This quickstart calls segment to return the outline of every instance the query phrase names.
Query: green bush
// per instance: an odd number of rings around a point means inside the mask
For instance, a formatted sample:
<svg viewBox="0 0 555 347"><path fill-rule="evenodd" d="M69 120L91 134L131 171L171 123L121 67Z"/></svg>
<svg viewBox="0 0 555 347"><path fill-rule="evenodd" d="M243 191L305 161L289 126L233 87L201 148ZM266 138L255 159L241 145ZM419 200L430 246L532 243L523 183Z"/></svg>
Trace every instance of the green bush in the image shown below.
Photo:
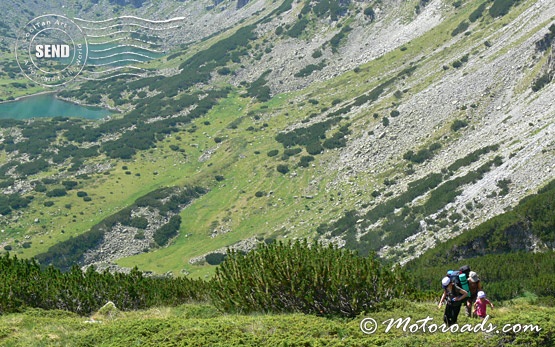
<svg viewBox="0 0 555 347"><path fill-rule="evenodd" d="M451 128L452 131L456 132L461 129L468 126L468 122L464 120L461 120L457 119L452 123Z"/></svg>
<svg viewBox="0 0 555 347"><path fill-rule="evenodd" d="M247 96L253 97L257 99L261 102L267 101L271 99L271 92L270 88L266 84L267 82L266 77L272 70L268 70L261 74L261 75L258 79L252 82L249 86L247 90Z"/></svg>
<svg viewBox="0 0 555 347"><path fill-rule="evenodd" d="M136 228L141 229L146 229L148 226L148 222L147 218L141 216L137 216L130 219L129 225Z"/></svg>
<svg viewBox="0 0 555 347"><path fill-rule="evenodd" d="M494 18L496 17L500 17L506 15L510 10L519 0L494 0L493 4L492 5L489 10L489 14Z"/></svg>
<svg viewBox="0 0 555 347"><path fill-rule="evenodd" d="M351 251L297 241L293 243L274 242L268 245L263 244L257 249L246 254L234 252L217 268L212 283L212 302L222 312L301 312L307 314L353 317L364 312L376 310L377 306L390 300L411 294L413 290L405 274L399 269L391 270L373 257L361 257Z"/></svg>
<svg viewBox="0 0 555 347"><path fill-rule="evenodd" d="M171 238L177 235L181 224L181 216L177 215L170 218L169 222L165 224L155 231L153 235L154 241L160 246L166 245Z"/></svg>
<svg viewBox="0 0 555 347"><path fill-rule="evenodd" d="M302 167L308 167L310 163L310 162L314 161L315 158L312 156L302 156L298 165Z"/></svg>
<svg viewBox="0 0 555 347"><path fill-rule="evenodd" d="M319 49L315 50L312 54L312 57L316 59L321 57L323 54L321 50Z"/></svg>
<svg viewBox="0 0 555 347"><path fill-rule="evenodd" d="M455 28L451 34L453 37L465 31L469 27L469 23L465 21L463 21Z"/></svg>
<svg viewBox="0 0 555 347"><path fill-rule="evenodd" d="M372 22L375 18L375 12L371 5L364 9L364 15L370 19Z"/></svg>
<svg viewBox="0 0 555 347"><path fill-rule="evenodd" d="M300 78L301 77L305 77L311 75L314 71L318 71L323 69L326 65L327 64L323 61L318 64L310 64L304 67L296 73L295 72L294 77Z"/></svg>
<svg viewBox="0 0 555 347"><path fill-rule="evenodd" d="M533 91L536 92L540 90L545 86L551 82L552 78L550 74L549 73L545 73L534 81L531 88L532 88Z"/></svg>
<svg viewBox="0 0 555 347"><path fill-rule="evenodd" d="M60 311L44 311L48 310L64 310L87 316L98 310L109 301L113 302L118 309L127 311L142 309L154 306L178 305L193 300L205 300L209 289L207 282L199 280L191 280L183 277L175 278L145 276L135 268L128 274L121 273L114 275L107 271L102 273L95 271L95 267L90 267L84 272L77 266L73 266L69 271L63 272L53 267L43 268L34 260L21 260L6 253L0 259L0 293L0 310L1 314L17 312L30 307L41 308L40 312L57 317L62 315L68 316ZM11 250L10 245L3 248ZM6 295L8 289L11 295Z"/></svg>
<svg viewBox="0 0 555 347"><path fill-rule="evenodd" d="M276 168L278 172L283 173L281 174L285 174L289 172L289 168L288 166L283 164L279 164Z"/></svg>
<svg viewBox="0 0 555 347"><path fill-rule="evenodd" d="M47 187L44 185L39 183L35 185L34 190L38 192L45 192L47 191Z"/></svg>
<svg viewBox="0 0 555 347"><path fill-rule="evenodd" d="M222 263L225 260L226 256L225 254L217 252L213 253L211 253L206 255L205 258L206 262L211 265L218 265Z"/></svg>
<svg viewBox="0 0 555 347"><path fill-rule="evenodd" d="M305 128L298 128L289 132L280 133L276 136L276 140L282 144L285 148L296 146L296 145L305 146L308 153L314 155L321 153L323 150L320 140L326 138L326 131L330 129L333 125L338 123L341 119L341 117L333 117L325 121L313 124Z"/></svg>
<svg viewBox="0 0 555 347"><path fill-rule="evenodd" d="M302 152L302 149L297 147L298 148L289 148L284 150L284 155L289 156L293 156Z"/></svg>
<svg viewBox="0 0 555 347"><path fill-rule="evenodd" d="M482 17L484 11L488 3L489 2L485 1L474 11L469 15L469 20L470 22L474 22L478 20L481 16Z"/></svg>
<svg viewBox="0 0 555 347"><path fill-rule="evenodd" d="M469 154L463 158L458 159L452 164L448 168L448 170L453 172L459 169L464 166L467 166L474 162L478 161L483 154L486 154L492 151L496 151L499 147L497 144L493 146L488 146L475 151Z"/></svg>
<svg viewBox="0 0 555 347"><path fill-rule="evenodd" d="M67 193L65 189L61 188L56 188L46 192L45 196L46 195L48 197L59 197L67 195Z"/></svg>
<svg viewBox="0 0 555 347"><path fill-rule="evenodd" d="M437 143L432 143L428 148L422 149L415 153L414 151L410 150L406 152L403 156L403 159L407 160L414 163L422 163L432 158L435 154L434 152L441 148L441 144Z"/></svg>
<svg viewBox="0 0 555 347"><path fill-rule="evenodd" d="M78 185L78 182L69 180L65 181L62 181L62 185L64 186L66 190L70 190L74 188Z"/></svg>
<svg viewBox="0 0 555 347"><path fill-rule="evenodd" d="M19 164L16 168L16 172L17 172L24 176L28 176L36 174L39 172L46 170L49 166L48 162L47 162L43 159L38 159L36 160Z"/></svg>
<svg viewBox="0 0 555 347"><path fill-rule="evenodd" d="M305 30L309 23L308 19L306 18L302 18L297 22L288 30L286 34L291 37L296 38L300 36L304 31Z"/></svg>
<svg viewBox="0 0 555 347"><path fill-rule="evenodd" d="M219 69L218 68L217 73L220 75L227 75L231 74L231 70L227 67L223 67Z"/></svg>
<svg viewBox="0 0 555 347"><path fill-rule="evenodd" d="M307 152L311 155L315 155L319 154L323 152L323 147L321 143L319 142L311 142L313 143L309 143L306 147Z"/></svg>
<svg viewBox="0 0 555 347"><path fill-rule="evenodd" d="M337 53L338 51L339 46L342 41L352 29L351 27L347 25L342 28L339 33L338 33L331 38L329 42L332 48L332 53Z"/></svg>

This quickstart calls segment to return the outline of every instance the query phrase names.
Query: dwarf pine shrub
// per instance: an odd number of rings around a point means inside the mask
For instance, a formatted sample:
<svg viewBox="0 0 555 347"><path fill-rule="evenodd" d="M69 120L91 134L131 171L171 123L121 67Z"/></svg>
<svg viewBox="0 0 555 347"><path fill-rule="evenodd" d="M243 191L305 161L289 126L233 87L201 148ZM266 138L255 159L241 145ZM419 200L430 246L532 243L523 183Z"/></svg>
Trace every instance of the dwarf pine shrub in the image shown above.
<svg viewBox="0 0 555 347"><path fill-rule="evenodd" d="M306 241L275 242L245 254L235 252L228 254L228 258L217 268L212 283L212 302L220 310L226 312L300 312L309 314L343 316L352 317L364 312L375 310L380 303L411 293L411 287L401 269L390 270L384 266L374 257L361 257L351 250L339 249L333 246L325 247L320 244L310 244Z"/></svg>

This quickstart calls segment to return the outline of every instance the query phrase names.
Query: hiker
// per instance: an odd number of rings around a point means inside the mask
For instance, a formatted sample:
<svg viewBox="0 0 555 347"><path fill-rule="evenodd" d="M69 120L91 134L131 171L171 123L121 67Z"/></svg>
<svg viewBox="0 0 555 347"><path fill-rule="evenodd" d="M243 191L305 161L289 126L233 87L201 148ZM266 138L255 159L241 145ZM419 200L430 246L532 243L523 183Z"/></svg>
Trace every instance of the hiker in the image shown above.
<svg viewBox="0 0 555 347"><path fill-rule="evenodd" d="M479 291L477 295L477 299L478 298L474 304L475 310L476 315L482 319L484 319L487 315L486 311L487 309L487 305L489 305L493 310L494 306L486 297L486 295L484 291Z"/></svg>
<svg viewBox="0 0 555 347"><path fill-rule="evenodd" d="M477 300L478 292L482 290L482 284L476 272L472 271L470 271L468 280L470 292L470 298L467 300L466 305L466 315L470 317L472 313L472 309L474 304Z"/></svg>
<svg viewBox="0 0 555 347"><path fill-rule="evenodd" d="M441 308L442 303L446 300L446 306L444 314L444 321L447 326L450 326L457 323L458 316L462 305L464 301L468 296L468 292L457 285L447 276L442 279L442 284L444 291L439 303L438 308Z"/></svg>

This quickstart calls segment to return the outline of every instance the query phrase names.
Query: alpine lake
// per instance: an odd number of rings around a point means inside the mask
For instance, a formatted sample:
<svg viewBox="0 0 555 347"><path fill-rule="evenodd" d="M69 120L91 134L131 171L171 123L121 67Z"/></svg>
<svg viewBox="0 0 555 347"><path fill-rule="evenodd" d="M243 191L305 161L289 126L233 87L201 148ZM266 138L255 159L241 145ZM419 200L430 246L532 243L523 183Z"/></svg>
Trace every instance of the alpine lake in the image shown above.
<svg viewBox="0 0 555 347"><path fill-rule="evenodd" d="M52 92L47 94L41 94L24 97L14 101L0 103L0 119L14 119L21 120L34 118L69 117L76 117L90 119L100 119L113 114L114 112L110 110L102 108L84 106L58 99Z"/></svg>

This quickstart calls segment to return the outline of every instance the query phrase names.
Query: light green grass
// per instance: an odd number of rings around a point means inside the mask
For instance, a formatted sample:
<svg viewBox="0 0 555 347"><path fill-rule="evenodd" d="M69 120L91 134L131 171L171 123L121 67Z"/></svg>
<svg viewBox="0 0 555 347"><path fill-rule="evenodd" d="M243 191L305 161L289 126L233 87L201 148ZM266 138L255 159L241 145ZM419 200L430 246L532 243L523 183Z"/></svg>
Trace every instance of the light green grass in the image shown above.
<svg viewBox="0 0 555 347"><path fill-rule="evenodd" d="M531 305L528 299L521 302L507 304L489 311L490 317L484 326L488 329L490 323L501 329L505 324L536 325L542 330L535 332L506 333L482 332L470 333L412 332L407 328L419 320L430 318L426 326L442 324L443 311L433 303L413 303L401 300L390 303L390 308L379 312L365 314L352 319L332 319L300 314L255 314L251 315L223 314L206 304L191 304L172 308L162 307L143 311L121 312L113 316L96 314L91 317L81 317L62 311L46 311L31 309L23 313L0 316L0 345L5 346L135 346L381 346L428 346L432 345L455 346L541 346L552 345L555 328L552 317L555 313L555 309ZM363 334L359 328L363 318L372 318L380 325L374 334ZM394 327L385 332L390 319L410 318L411 322L406 329ZM462 312L459 317L459 325L470 324L474 329L481 321L465 317Z"/></svg>
<svg viewBox="0 0 555 347"><path fill-rule="evenodd" d="M219 146L211 158L203 164L207 167L200 173L209 180L217 174L223 175L225 180L214 184L210 192L196 201L182 212L183 221L180 235L171 246L151 253L138 255L117 262L124 266L134 266L159 272L176 271L184 269L197 275L210 274L210 269L188 266L188 259L257 235L268 235L268 231L276 230L285 219L294 214L295 209L304 208L303 191L309 180L309 169L298 169L296 178L280 174L275 168L279 160L265 155L269 150L282 147L273 138L272 134L267 130L255 133L256 139L248 140L245 128L252 124L252 120L246 118L238 129L226 129L227 124L239 116L238 109L247 110L241 99L228 98L206 118L211 124L204 130L201 125L197 131L213 131L215 136L227 137ZM229 225L232 232L212 238L210 226L214 223ZM198 140L199 148L215 148L217 144ZM264 191L269 195L259 198L255 197L256 191ZM289 160L290 167L298 160L298 156ZM223 221L228 217L232 220L228 223ZM266 122L280 121L275 118Z"/></svg>

